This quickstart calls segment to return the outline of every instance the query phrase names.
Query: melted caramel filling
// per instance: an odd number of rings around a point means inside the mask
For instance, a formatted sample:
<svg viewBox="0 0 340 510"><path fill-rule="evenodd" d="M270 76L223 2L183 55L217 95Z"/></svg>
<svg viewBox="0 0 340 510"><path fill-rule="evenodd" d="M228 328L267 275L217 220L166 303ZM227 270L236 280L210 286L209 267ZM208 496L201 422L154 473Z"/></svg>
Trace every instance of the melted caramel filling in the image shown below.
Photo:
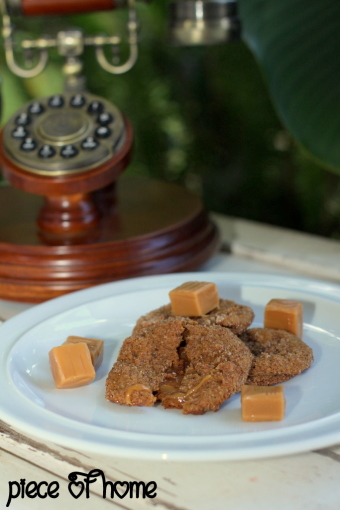
<svg viewBox="0 0 340 510"><path fill-rule="evenodd" d="M158 394L158 398L163 399L161 398L167 397L174 401L178 403L183 403L187 397L191 395L197 391L213 376L207 375L201 379L201 380L197 385L190 389L186 393L178 391L180 387L183 378L172 381L168 381L160 386Z"/></svg>
<svg viewBox="0 0 340 510"><path fill-rule="evenodd" d="M172 393L180 388L180 383L174 382L172 385L169 381L168 383L162 384L159 389L159 392L164 393Z"/></svg>
<svg viewBox="0 0 340 510"><path fill-rule="evenodd" d="M200 381L198 385L194 387L189 390L188 391L185 395L185 397L186 397L197 391L204 383L212 377L211 375L207 375Z"/></svg>
<svg viewBox="0 0 340 510"><path fill-rule="evenodd" d="M158 396L159 399L163 399L165 397L170 397L175 400L179 402L183 400L181 400L184 396L184 393L180 392L179 391L180 386L183 378L183 376L182 376L173 381L167 381L162 384L159 389Z"/></svg>
<svg viewBox="0 0 340 510"><path fill-rule="evenodd" d="M131 401L131 396L133 392L138 391L148 391L149 393L151 392L150 388L142 384L134 384L127 389L125 393L126 395L126 404L129 405L133 405Z"/></svg>

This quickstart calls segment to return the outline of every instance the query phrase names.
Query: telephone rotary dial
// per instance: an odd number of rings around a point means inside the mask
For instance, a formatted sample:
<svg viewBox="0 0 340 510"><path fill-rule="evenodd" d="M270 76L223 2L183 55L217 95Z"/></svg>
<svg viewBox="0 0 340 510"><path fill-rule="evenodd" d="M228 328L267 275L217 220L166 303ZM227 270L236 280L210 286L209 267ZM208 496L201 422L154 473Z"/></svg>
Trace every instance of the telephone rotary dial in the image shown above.
<svg viewBox="0 0 340 510"><path fill-rule="evenodd" d="M3 133L3 144L6 155L12 162L23 170L35 174L49 176L64 176L81 172L86 172L107 161L119 152L126 139L125 121L120 111L113 105L102 98L86 93L60 94L37 100L31 101L14 114L5 127Z"/></svg>

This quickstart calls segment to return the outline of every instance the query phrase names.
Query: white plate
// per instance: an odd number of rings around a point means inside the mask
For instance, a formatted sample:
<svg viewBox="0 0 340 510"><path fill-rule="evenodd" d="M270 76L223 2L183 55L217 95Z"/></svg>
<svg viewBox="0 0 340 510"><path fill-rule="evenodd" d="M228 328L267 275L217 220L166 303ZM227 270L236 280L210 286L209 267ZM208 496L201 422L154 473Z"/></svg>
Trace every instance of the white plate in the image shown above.
<svg viewBox="0 0 340 510"><path fill-rule="evenodd" d="M297 278L252 274L203 273L184 273L180 274L131 279L88 289L50 301L26 311L1 326L0 359L0 417L21 432L74 449L108 455L152 459L185 460L246 459L300 452L334 444L340 440L340 287L332 284ZM139 316L168 302L168 291L186 281L197 280L216 282L221 296L252 307L256 314L253 326L262 326L264 305L272 298L288 298L302 301L304 305L304 341L313 348L315 361L309 370L284 384L287 404L285 419L281 422L251 423L242 422L240 412L240 396L235 394L217 413L209 412L202 416L183 415L177 410L165 410L160 406L145 408L119 406L106 401L104 397L105 380L123 341L129 335L136 320ZM90 385L75 389L55 390L48 362L48 353L51 348L62 343L69 334L105 339L105 356L95 381Z"/></svg>

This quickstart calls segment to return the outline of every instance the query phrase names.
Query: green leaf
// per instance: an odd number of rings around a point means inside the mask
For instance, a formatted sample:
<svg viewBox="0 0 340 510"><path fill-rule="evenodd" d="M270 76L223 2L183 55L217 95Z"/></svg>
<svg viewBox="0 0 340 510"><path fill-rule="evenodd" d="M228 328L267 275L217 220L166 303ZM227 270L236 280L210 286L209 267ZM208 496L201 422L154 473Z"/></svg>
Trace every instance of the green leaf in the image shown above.
<svg viewBox="0 0 340 510"><path fill-rule="evenodd" d="M273 101L283 122L300 144L318 160L330 169L340 173L340 0L239 0L240 16L242 20L243 37L262 65Z"/></svg>

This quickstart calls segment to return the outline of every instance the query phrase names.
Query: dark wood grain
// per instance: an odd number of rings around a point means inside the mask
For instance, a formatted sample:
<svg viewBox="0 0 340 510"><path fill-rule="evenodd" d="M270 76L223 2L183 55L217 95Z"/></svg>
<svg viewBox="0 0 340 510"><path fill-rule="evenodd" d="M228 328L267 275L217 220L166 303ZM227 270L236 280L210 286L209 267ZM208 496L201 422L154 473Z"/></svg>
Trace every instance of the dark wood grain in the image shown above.
<svg viewBox="0 0 340 510"><path fill-rule="evenodd" d="M44 196L45 200L37 218L38 225L42 231L57 233L64 233L68 232L75 233L92 229L98 224L100 217L100 212L94 200L91 192L100 189L108 189L126 168L131 158L133 139L133 132L130 122L125 118L126 133L124 143L116 153L106 161L94 167L79 173L66 173L61 176L47 176L30 172L12 158L8 157L3 145L3 131L0 135L0 159L2 166L2 172L5 178L14 186L24 191Z"/></svg>
<svg viewBox="0 0 340 510"><path fill-rule="evenodd" d="M124 176L118 181L116 194L112 185L93 194L102 216L97 227L87 231L61 234L42 231L37 224L37 218L44 198L10 187L0 189L0 297L17 301L38 302L101 283L137 276L194 270L210 258L217 248L218 242L217 230L205 211L199 198L176 185L133 177Z"/></svg>
<svg viewBox="0 0 340 510"><path fill-rule="evenodd" d="M92 194L81 193L67 196L57 196L45 197L45 202L38 215L37 222L42 231L55 233L76 232L81 232L85 230L93 229L98 223L100 219L100 213L93 199Z"/></svg>

